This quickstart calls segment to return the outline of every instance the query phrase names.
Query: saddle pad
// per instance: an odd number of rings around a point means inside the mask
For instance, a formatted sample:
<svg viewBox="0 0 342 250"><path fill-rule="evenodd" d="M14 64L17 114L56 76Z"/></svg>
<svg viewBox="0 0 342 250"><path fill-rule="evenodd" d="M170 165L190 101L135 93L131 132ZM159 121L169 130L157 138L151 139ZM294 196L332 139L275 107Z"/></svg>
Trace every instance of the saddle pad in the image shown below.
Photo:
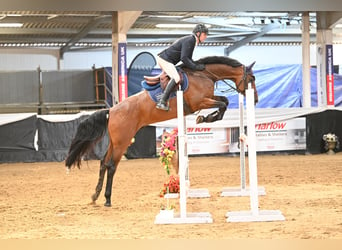
<svg viewBox="0 0 342 250"><path fill-rule="evenodd" d="M153 85L148 85L145 80L141 82L142 87L147 91L148 91L150 97L153 101L157 103L160 99L163 93L163 91L161 87L160 88L160 83ZM183 81L181 84L181 90L185 92L188 88L188 79L186 74L185 73L181 73L183 74ZM176 97L176 92L171 92L170 97L170 99Z"/></svg>

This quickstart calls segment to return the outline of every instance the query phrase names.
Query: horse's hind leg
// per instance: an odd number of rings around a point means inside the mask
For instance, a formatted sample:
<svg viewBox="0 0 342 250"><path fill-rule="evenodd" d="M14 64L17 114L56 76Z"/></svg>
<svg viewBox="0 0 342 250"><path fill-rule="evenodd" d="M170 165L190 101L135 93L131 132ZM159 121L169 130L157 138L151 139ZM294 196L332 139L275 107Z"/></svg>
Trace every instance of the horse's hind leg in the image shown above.
<svg viewBox="0 0 342 250"><path fill-rule="evenodd" d="M215 111L206 116L207 117L202 116L198 116L196 120L196 122L197 124L205 122L209 123L214 122L218 120L222 120L223 117L229 103L227 98L223 96L214 96L213 99L209 99L211 100L211 105L209 101L207 109L208 108L218 107L218 110Z"/></svg>
<svg viewBox="0 0 342 250"><path fill-rule="evenodd" d="M91 196L92 200L92 204L96 204L95 203L99 196L101 192L103 185L104 178L105 174L107 168L104 162L104 158L103 160L102 158L99 172L99 176L98 183L95 189L95 193Z"/></svg>
<svg viewBox="0 0 342 250"><path fill-rule="evenodd" d="M107 179L105 195L106 201L104 205L108 207L112 206L111 205L111 198L112 186L114 175L116 171L117 165L114 161L112 157L109 162L106 164L107 170Z"/></svg>
<svg viewBox="0 0 342 250"><path fill-rule="evenodd" d="M92 200L92 202L94 205L99 196L103 187L104 177L107 170L107 179L105 195L106 201L104 205L107 206L111 206L111 192L113 176L114 176L116 170L116 166L112 158L113 152L113 148L111 144L110 144L105 156L105 158L101 160L98 183L97 184L95 189L95 193L91 196Z"/></svg>

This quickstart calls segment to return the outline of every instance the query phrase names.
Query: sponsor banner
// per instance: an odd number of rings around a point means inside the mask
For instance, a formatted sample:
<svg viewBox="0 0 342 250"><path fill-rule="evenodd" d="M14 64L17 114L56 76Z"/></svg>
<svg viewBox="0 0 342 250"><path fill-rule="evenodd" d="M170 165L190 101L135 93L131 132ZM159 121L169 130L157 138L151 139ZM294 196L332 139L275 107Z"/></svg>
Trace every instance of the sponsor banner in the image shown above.
<svg viewBox="0 0 342 250"><path fill-rule="evenodd" d="M274 151L299 150L306 150L306 118L296 118L289 120L258 124L256 126L256 150L260 152ZM240 153L239 132L239 128L195 128L189 127L187 130L187 151L189 155L213 154L226 153ZM166 134L172 131L173 127L156 127L156 143L157 153L159 156L161 142L161 138ZM247 152L247 146L245 150Z"/></svg>
<svg viewBox="0 0 342 250"><path fill-rule="evenodd" d="M189 155L208 154L223 153L228 153L229 143L227 129L221 128L187 128L187 134L188 142L187 147Z"/></svg>
<svg viewBox="0 0 342 250"><path fill-rule="evenodd" d="M289 120L258 124L256 126L256 150L260 152L263 151L265 152L270 151L303 150L307 149L306 148L306 118L296 118ZM230 147L230 152L239 152L239 142L235 139L235 141L232 141ZM234 138L238 138L239 137L235 136L230 135Z"/></svg>
<svg viewBox="0 0 342 250"><path fill-rule="evenodd" d="M329 45L326 45L326 80L327 100L327 105L335 106L334 105L334 88L333 61L333 47L331 44L327 44Z"/></svg>
<svg viewBox="0 0 342 250"><path fill-rule="evenodd" d="M224 153L228 153L229 144L228 129L222 128L195 128L187 127L187 151L189 155L211 154ZM169 127L165 128L160 127L156 127L156 139L157 137L156 144L158 156L160 151L160 146L162 137L167 133L171 132L172 128Z"/></svg>
<svg viewBox="0 0 342 250"><path fill-rule="evenodd" d="M323 74L325 74L325 70L323 70L323 64L322 60L323 60L321 56L317 56L316 60L318 61L316 62L317 68L317 74L316 72L317 81L316 85L317 89L317 106L320 107L325 105L325 101L326 97L325 98L326 88L325 89L326 85L322 80L323 78ZM322 52L322 48L319 46L317 46L317 52L316 50L317 55L320 55Z"/></svg>
<svg viewBox="0 0 342 250"><path fill-rule="evenodd" d="M126 46L127 47L126 43L118 43L118 61L119 59L118 66L118 75L119 95L119 100L120 102L127 98L128 96L127 69L127 56L126 52L127 50Z"/></svg>

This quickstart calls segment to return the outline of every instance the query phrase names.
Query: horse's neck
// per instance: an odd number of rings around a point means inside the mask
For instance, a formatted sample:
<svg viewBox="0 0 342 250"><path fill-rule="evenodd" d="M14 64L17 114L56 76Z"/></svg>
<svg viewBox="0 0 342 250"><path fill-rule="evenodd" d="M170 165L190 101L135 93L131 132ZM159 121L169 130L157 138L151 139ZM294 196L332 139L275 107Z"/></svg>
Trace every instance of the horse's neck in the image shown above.
<svg viewBox="0 0 342 250"><path fill-rule="evenodd" d="M207 70L213 77L214 75L216 79L215 80L229 79L235 81L235 82L240 80L243 77L243 73L242 66L240 67L233 67L228 65L222 64L208 64L207 66Z"/></svg>

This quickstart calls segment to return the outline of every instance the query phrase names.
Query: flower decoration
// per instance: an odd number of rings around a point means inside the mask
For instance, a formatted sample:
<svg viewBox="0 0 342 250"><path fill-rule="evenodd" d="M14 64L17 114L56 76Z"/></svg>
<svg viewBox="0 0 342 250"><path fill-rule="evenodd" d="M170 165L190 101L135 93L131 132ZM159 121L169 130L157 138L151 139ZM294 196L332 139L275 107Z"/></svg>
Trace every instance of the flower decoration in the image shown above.
<svg viewBox="0 0 342 250"><path fill-rule="evenodd" d="M168 180L168 181L165 182L163 187L161 191L160 192L160 197L164 197L165 194L170 193L179 193L180 189L179 178L179 176L177 176L171 175Z"/></svg>
<svg viewBox="0 0 342 250"><path fill-rule="evenodd" d="M160 158L159 159L162 165L165 169L168 175L170 175L170 167L172 164L172 159L176 151L177 144L176 144L178 132L178 128L174 128L170 133L165 136L163 136L161 146L160 154Z"/></svg>

